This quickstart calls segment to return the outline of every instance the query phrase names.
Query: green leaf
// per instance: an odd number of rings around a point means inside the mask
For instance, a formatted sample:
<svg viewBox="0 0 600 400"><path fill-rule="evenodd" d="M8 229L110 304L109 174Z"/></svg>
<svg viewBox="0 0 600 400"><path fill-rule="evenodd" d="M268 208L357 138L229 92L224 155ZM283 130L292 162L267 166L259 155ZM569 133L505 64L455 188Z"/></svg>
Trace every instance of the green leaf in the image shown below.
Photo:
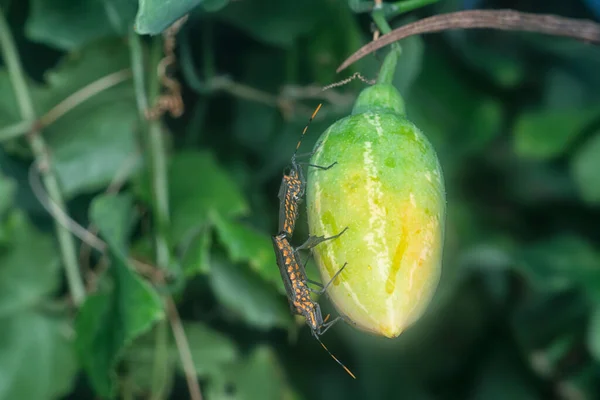
<svg viewBox="0 0 600 400"><path fill-rule="evenodd" d="M523 114L518 119L514 128L514 144L516 153L524 157L541 160L554 158L564 154L584 130L589 123L600 114L598 107L590 109L548 110Z"/></svg>
<svg viewBox="0 0 600 400"><path fill-rule="evenodd" d="M580 193L583 200L593 205L600 203L600 132L590 139L580 147L571 160L571 170Z"/></svg>
<svg viewBox="0 0 600 400"><path fill-rule="evenodd" d="M0 68L0 126L6 126L20 122L22 120L17 101L15 101L15 93L12 85L10 76L5 68ZM26 79L32 98L39 103L39 99L43 91L40 85L28 79Z"/></svg>
<svg viewBox="0 0 600 400"><path fill-rule="evenodd" d="M569 235L560 235L539 242L523 250L519 257L521 261L517 267L530 281L532 285L540 290L555 291L560 291L575 286L585 286L590 285L590 289L594 289L594 285L598 280L597 276L600 265L600 257L592 245L582 238Z"/></svg>
<svg viewBox="0 0 600 400"><path fill-rule="evenodd" d="M77 367L72 345L72 331L66 319L47 316L34 312L27 311L0 318L1 329L0 336L0 393L0 399L24 399L49 400L59 398L67 394L71 389L76 377Z"/></svg>
<svg viewBox="0 0 600 400"><path fill-rule="evenodd" d="M314 27L320 15L313 10L320 8L320 2L312 0L304 1L300 4L292 1L264 0L256 0L251 2L244 1L234 2L216 15L225 21L244 31L250 36L264 43L282 47L290 47L300 36L308 34Z"/></svg>
<svg viewBox="0 0 600 400"><path fill-rule="evenodd" d="M283 294L285 294L285 290L277 264L271 239L269 235L254 230L239 223L228 221L222 218L215 216L212 220L223 245L227 250L232 261L236 263L247 262L254 271L265 280L273 284Z"/></svg>
<svg viewBox="0 0 600 400"><path fill-rule="evenodd" d="M79 357L93 387L100 396L111 397L115 392L115 368L122 357L124 349L138 336L148 331L155 322L164 318L164 313L160 298L154 289L135 275L121 257L111 253L111 261L110 270L112 278L112 287L108 290L88 297L82 307L76 319L77 340L76 344Z"/></svg>
<svg viewBox="0 0 600 400"><path fill-rule="evenodd" d="M58 121L48 131L48 143L53 152L53 165L60 181L63 192L68 198L81 193L94 191L102 188L112 181L115 177L125 171L125 177L140 165L140 159L134 134L134 127L137 121L136 110L135 106L128 101L122 100L96 109L85 114L73 115Z"/></svg>
<svg viewBox="0 0 600 400"><path fill-rule="evenodd" d="M234 217L247 213L248 205L241 192L229 175L217 164L213 156L207 152L182 151L175 155L171 160L169 167L169 196L172 213L171 218L171 243L177 244L209 222L209 213L215 213L223 217ZM149 200L150 191L146 188L142 188L142 196Z"/></svg>
<svg viewBox="0 0 600 400"><path fill-rule="evenodd" d="M33 228L21 212L15 212L8 217L4 228L9 239L0 249L0 317L19 312L35 307L45 301L47 296L58 288L60 284L59 258L54 241L50 236L41 234Z"/></svg>
<svg viewBox="0 0 600 400"><path fill-rule="evenodd" d="M52 153L53 165L64 193L67 198L86 192L97 190L104 187L116 177L126 180L140 165L135 129L138 124L138 117L131 82L125 82L103 91L81 103L43 130L44 136ZM127 48L123 43L103 42L86 48L81 52L70 54L63 59L55 69L46 73L46 86L32 85L32 94L38 116L45 113L74 92L103 77L129 67L129 57ZM8 112L0 114L0 122L6 124L13 123L21 119L14 107L14 97L12 89L0 96L0 109ZM0 72L0 89L4 87L5 74Z"/></svg>
<svg viewBox="0 0 600 400"><path fill-rule="evenodd" d="M214 12L218 11L223 8L228 4L229 4L229 0L203 0L201 5L204 10L210 12Z"/></svg>
<svg viewBox="0 0 600 400"><path fill-rule="evenodd" d="M12 205L14 198L16 190L16 184L13 180L6 177L0 173L0 218L7 212Z"/></svg>
<svg viewBox="0 0 600 400"><path fill-rule="evenodd" d="M182 261L182 267L184 272L187 277L191 277L200 274L207 274L210 270L210 258L211 236L211 230L208 228L204 228L200 233L192 238L190 243L186 246Z"/></svg>
<svg viewBox="0 0 600 400"><path fill-rule="evenodd" d="M222 334L209 328L205 325L201 323L190 323L184 323L184 329L189 345L191 354L194 364L195 370L198 376L204 376L214 374L218 374L229 364L233 363L238 359L239 355L238 349L233 341Z"/></svg>
<svg viewBox="0 0 600 400"><path fill-rule="evenodd" d="M133 198L129 193L123 194L105 194L95 197L90 206L90 219L99 229L103 237L113 249L117 249L124 254L126 251L128 239L133 223Z"/></svg>
<svg viewBox="0 0 600 400"><path fill-rule="evenodd" d="M283 371L272 349L265 346L257 346L243 363L234 365L223 376L213 375L203 388L209 399L234 400L274 400L285 399L289 400L298 397L293 397L291 389L287 384Z"/></svg>
<svg viewBox="0 0 600 400"><path fill-rule="evenodd" d="M238 265L234 265L220 260L214 260L211 266L210 280L212 287L219 302L228 308L247 323L253 326L264 330L274 327L289 327L292 321L289 308L276 293L275 289L265 283L253 273Z"/></svg>
<svg viewBox="0 0 600 400"><path fill-rule="evenodd" d="M63 100L77 90L110 74L130 68L130 59L128 46L121 40L104 40L89 45L80 50L70 52L61 59L57 66L46 72L44 76L46 85L43 102L44 109L38 109L39 112L46 112L57 103ZM125 82L96 94L73 110L78 110L81 106L89 110L100 104L109 104L115 99L123 98L128 99L135 104L132 81Z"/></svg>
<svg viewBox="0 0 600 400"><path fill-rule="evenodd" d="M589 323L587 338L587 345L590 352L596 361L600 362L600 305L597 305L591 315Z"/></svg>
<svg viewBox="0 0 600 400"><path fill-rule="evenodd" d="M510 317L512 330L519 345L526 355L538 357L535 361L540 372L545 371L551 375L555 370L561 368L561 361L570 350L574 338L578 347L581 340L579 330L576 332L571 329L576 326L580 326L588 320L589 312L589 298L580 292L572 290L562 292L532 291L530 296L516 304L515 310Z"/></svg>
<svg viewBox="0 0 600 400"><path fill-rule="evenodd" d="M135 22L135 29L137 33L155 35L160 34L177 20L189 12L194 8L203 2L203 0L139 0L139 7Z"/></svg>
<svg viewBox="0 0 600 400"><path fill-rule="evenodd" d="M95 43L84 48L80 51L73 51L62 58L56 67L45 72L44 76L45 82L41 85L31 80L27 81L38 117L46 113L73 93L98 80L112 74L130 67L129 49L122 41L109 40ZM74 115L77 119L82 115L95 110L100 106L110 105L115 101L127 99L131 104L135 105L135 101L132 83L126 80L100 92L80 103L59 119L55 123L44 129L45 136L50 136L54 125ZM5 125L22 121L15 99L10 78L5 69L0 69L0 124ZM68 129L69 124L65 122L64 126ZM57 131L62 132L64 127Z"/></svg>
<svg viewBox="0 0 600 400"><path fill-rule="evenodd" d="M31 40L36 41L65 50L78 48L92 41L106 37L125 34L131 26L137 8L135 0L32 0L30 16L25 26L26 34Z"/></svg>
<svg viewBox="0 0 600 400"><path fill-rule="evenodd" d="M236 382L237 391L240 395L240 399L251 400L277 400L285 398L284 395L288 389L286 386L284 373L273 351L269 347L261 346L254 350L247 361L240 370Z"/></svg>
<svg viewBox="0 0 600 400"><path fill-rule="evenodd" d="M155 329L139 337L125 350L123 358L124 362L127 367L127 379L130 383L132 391L139 399L147 396L155 386L155 370L156 348L157 335ZM162 377L167 378L162 382L165 386L161 386L164 392L162 393L169 393L173 386L177 370L177 362L180 357L175 347L171 346L160 369L166 373Z"/></svg>

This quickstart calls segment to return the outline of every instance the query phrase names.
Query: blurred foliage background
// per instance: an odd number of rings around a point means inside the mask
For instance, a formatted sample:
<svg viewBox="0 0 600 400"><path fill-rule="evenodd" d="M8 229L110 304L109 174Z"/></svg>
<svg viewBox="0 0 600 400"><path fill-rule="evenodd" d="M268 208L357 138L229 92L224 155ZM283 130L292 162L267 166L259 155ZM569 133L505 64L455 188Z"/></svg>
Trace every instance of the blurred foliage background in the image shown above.
<svg viewBox="0 0 600 400"><path fill-rule="evenodd" d="M327 126L349 113L356 94L366 85L359 80L322 92L321 88L358 72L374 79L384 53L369 56L338 76L334 68L373 36L369 14L356 12L370 2L333 0L185 0L166 2L135 0L1 0L0 36L3 52L0 87L0 399L190 398L180 354L191 356L187 370L196 376L206 399L598 399L600 390L600 49L568 39L484 30L450 32L406 39L395 82L407 101L408 116L426 133L438 151L446 177L448 215L442 283L425 317L395 340L373 337L339 324L322 339L359 378L354 381L328 357L301 321L291 317L269 238L277 229L279 182L299 135L317 103L325 103L304 143L308 150ZM593 0L445 0L391 20L393 27L433 14L472 8L504 8L590 19L600 19L600 2ZM155 71L164 52L160 32L189 10L189 18L176 37L177 77L185 109L182 117L147 121L142 112L155 102L160 82ZM74 227L57 208L101 239L86 245L64 227ZM307 236L305 219L300 220L295 241ZM182 347L182 333L190 348Z"/></svg>

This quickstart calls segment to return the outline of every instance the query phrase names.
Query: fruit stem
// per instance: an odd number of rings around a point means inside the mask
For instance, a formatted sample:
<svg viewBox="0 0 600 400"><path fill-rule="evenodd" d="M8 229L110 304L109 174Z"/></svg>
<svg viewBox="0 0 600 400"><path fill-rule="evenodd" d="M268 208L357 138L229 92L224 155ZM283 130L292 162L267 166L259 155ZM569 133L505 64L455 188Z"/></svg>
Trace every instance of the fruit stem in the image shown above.
<svg viewBox="0 0 600 400"><path fill-rule="evenodd" d="M392 84L395 71L399 55L401 54L401 47L397 42L393 42L390 52L386 56L383 64L380 70L377 82L379 84ZM392 31L386 19L385 12L379 3L373 10L372 15L373 20L382 34L386 34Z"/></svg>

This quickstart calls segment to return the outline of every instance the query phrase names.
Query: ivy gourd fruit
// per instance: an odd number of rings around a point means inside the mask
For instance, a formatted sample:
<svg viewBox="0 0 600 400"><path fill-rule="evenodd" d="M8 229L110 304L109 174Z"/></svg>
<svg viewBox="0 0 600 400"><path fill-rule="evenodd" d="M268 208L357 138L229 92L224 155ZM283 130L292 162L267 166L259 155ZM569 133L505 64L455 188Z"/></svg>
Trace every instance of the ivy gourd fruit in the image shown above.
<svg viewBox="0 0 600 400"><path fill-rule="evenodd" d="M446 205L443 175L435 150L421 130L406 117L403 99L391 82L398 54L392 50L387 56L376 84L363 90L356 101L351 115L334 122L320 137L310 162L316 165L329 165L337 161L336 167L326 171L309 168L307 187L307 206L310 235L330 237L348 226L348 231L338 239L321 243L312 250L323 282L328 282L344 263L349 264L328 289L328 294L337 310L358 328L390 338L397 337L423 314L439 283L444 236Z"/></svg>

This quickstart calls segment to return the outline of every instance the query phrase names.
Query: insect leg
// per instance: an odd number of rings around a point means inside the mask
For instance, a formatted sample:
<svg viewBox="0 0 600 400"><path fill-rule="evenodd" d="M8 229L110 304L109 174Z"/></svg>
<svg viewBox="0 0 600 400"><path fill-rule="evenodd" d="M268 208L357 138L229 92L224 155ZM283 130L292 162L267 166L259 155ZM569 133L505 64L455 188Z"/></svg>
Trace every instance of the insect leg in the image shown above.
<svg viewBox="0 0 600 400"><path fill-rule="evenodd" d="M308 249L312 248L325 241L332 240L337 238L343 234L348 228L347 226L343 231L335 235L329 237L319 236L310 236L307 241L298 247L297 246L296 251L304 249Z"/></svg>
<svg viewBox="0 0 600 400"><path fill-rule="evenodd" d="M331 168L338 163L336 161L334 162L328 166L321 166L313 164L308 163L300 162L297 164L313 167L322 170L327 170Z"/></svg>
<svg viewBox="0 0 600 400"><path fill-rule="evenodd" d="M325 334L327 330L328 330L339 321L343 319L341 318L343 317L339 316L338 317L326 323L321 325L319 330L317 333L317 335L321 336ZM320 329L325 328L322 330Z"/></svg>
<svg viewBox="0 0 600 400"><path fill-rule="evenodd" d="M320 295L326 292L328 288L331 284L337 277L347 265L347 263L345 263L336 273L328 282L328 283L323 286L322 284L317 284L323 289L317 290L316 290L309 288L309 290Z"/></svg>

